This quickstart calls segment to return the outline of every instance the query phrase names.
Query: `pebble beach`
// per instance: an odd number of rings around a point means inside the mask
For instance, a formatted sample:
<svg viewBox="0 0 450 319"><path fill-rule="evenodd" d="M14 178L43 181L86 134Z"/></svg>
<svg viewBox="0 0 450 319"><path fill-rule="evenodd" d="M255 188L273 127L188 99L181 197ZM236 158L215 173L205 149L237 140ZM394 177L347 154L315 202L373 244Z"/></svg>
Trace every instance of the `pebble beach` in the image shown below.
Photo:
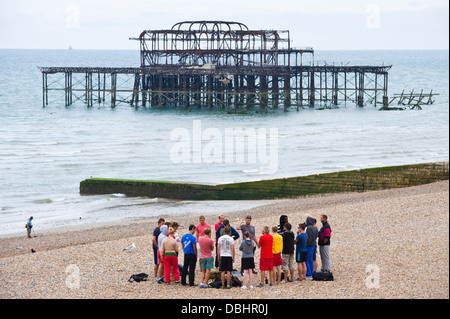
<svg viewBox="0 0 450 319"><path fill-rule="evenodd" d="M319 220L321 214L326 214L332 229L331 250L331 266L334 277L332 282L304 281L280 284L273 287L255 288L260 279L259 268L259 249L256 250L255 261L258 274L253 276L253 289L200 289L196 287L185 287L175 283L168 285L158 284L154 278L154 265L151 239L158 217L125 223L82 229L70 229L40 233L28 240L25 229L22 237L0 238L0 299L131 299L173 299L178 298L203 299L314 299L318 298L339 299L449 299L449 182L445 181L415 187L360 193L346 193L304 197L288 200L272 201L268 204L247 210L230 212L225 214L233 227L237 227L241 218L251 214L258 238L264 226L277 226L280 215L287 215L294 229L309 215ZM188 215L175 220L182 226L178 229L180 236L186 233L190 224L198 224L198 216ZM149 274L149 280L138 283L127 282L131 275L143 272ZM213 212L205 212L206 222L213 226L219 217ZM233 268L240 269L240 252L236 248L236 258ZM134 242L137 247L129 252L123 250ZM196 268L196 284L200 278L200 271ZM183 264L183 252L179 253L179 263ZM171 216L160 215L171 221ZM237 240L237 247L243 236Z"/></svg>

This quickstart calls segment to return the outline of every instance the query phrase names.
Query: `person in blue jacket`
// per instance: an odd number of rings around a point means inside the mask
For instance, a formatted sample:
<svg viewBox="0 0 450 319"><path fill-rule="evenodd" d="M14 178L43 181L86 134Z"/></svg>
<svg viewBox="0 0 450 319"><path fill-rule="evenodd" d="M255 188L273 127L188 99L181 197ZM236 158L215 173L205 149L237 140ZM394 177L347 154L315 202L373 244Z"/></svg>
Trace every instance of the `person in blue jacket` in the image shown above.
<svg viewBox="0 0 450 319"><path fill-rule="evenodd" d="M222 224L218 229L216 232L216 238L218 239L222 236L224 235L224 227L229 226L231 230L231 234L230 236L235 240L237 240L240 236L238 232L230 225L229 220L225 219Z"/></svg>

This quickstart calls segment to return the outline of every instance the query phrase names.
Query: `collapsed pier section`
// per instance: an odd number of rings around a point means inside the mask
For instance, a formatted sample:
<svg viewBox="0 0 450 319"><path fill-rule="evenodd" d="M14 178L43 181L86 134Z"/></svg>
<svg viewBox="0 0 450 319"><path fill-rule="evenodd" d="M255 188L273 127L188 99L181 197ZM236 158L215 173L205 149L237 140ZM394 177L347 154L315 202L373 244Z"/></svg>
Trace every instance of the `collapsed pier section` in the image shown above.
<svg viewBox="0 0 450 319"><path fill-rule="evenodd" d="M158 108L179 107L189 110L193 108L251 109L256 107L261 110L282 108L286 111L292 107L334 106L343 103L353 103L361 107L367 104L387 106L388 100L388 72L391 66L342 66L314 64L314 48L291 48L289 30L250 30L243 23L218 21L186 21L175 24L170 30L145 30L136 38L130 38L140 42L140 68L77 68L57 67L41 68L43 79L43 106L49 105L49 92L56 94L64 92L65 105L68 106L81 99L88 106L108 103L112 108L122 101L136 107L151 107ZM52 78L50 86L48 77Z"/></svg>

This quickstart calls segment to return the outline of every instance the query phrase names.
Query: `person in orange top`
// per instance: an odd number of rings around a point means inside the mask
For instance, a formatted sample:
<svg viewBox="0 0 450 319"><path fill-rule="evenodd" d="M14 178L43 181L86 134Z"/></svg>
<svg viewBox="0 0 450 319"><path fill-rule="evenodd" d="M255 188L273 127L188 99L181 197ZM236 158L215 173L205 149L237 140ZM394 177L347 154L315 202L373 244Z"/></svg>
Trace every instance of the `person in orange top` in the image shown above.
<svg viewBox="0 0 450 319"><path fill-rule="evenodd" d="M258 244L258 248L262 249L261 250L260 257L261 283L256 287L264 287L264 282L266 271L269 271L270 286L273 286L273 253L272 249L273 245L273 237L270 233L269 227L265 225L262 231L262 235L259 240Z"/></svg>

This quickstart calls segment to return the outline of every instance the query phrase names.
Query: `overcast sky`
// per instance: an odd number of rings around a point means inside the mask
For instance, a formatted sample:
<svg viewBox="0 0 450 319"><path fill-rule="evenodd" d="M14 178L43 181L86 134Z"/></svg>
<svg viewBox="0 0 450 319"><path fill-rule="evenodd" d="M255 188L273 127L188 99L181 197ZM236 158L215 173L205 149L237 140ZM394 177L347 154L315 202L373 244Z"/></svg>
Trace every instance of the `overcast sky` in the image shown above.
<svg viewBox="0 0 450 319"><path fill-rule="evenodd" d="M267 29L290 30L293 47L311 46L318 50L449 49L449 0L266 0L132 0L0 0L0 48L67 49L70 45L75 49L128 49L135 50L139 48L138 42L129 40L130 37L137 37L143 29L170 29L176 22L188 20L217 20L242 22L252 29Z"/></svg>

